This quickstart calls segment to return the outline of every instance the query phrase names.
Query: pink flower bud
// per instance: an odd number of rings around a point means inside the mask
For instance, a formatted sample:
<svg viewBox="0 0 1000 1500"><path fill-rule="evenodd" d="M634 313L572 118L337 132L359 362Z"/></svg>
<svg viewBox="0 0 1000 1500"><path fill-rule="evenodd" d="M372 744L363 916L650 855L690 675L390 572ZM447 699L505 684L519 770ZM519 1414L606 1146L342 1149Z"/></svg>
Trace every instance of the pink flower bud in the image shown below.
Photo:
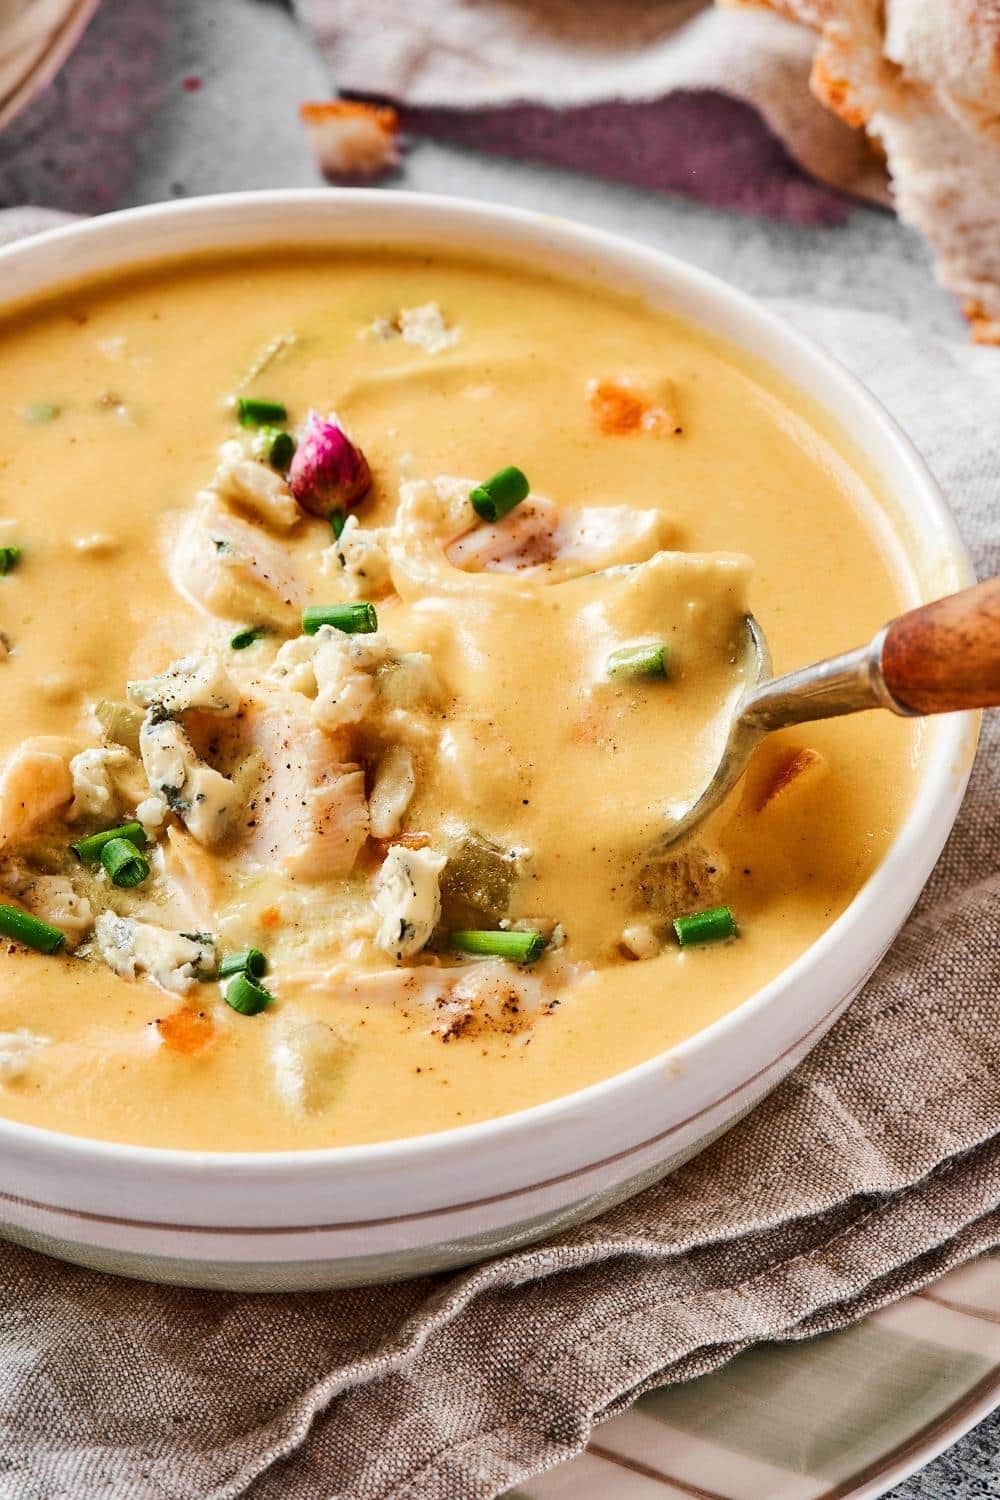
<svg viewBox="0 0 1000 1500"><path fill-rule="evenodd" d="M296 500L303 509L315 515L325 516L335 509L346 509L358 503L368 491L371 483L370 469L362 451L352 443L336 420L324 418L311 410L289 469L288 484Z"/></svg>

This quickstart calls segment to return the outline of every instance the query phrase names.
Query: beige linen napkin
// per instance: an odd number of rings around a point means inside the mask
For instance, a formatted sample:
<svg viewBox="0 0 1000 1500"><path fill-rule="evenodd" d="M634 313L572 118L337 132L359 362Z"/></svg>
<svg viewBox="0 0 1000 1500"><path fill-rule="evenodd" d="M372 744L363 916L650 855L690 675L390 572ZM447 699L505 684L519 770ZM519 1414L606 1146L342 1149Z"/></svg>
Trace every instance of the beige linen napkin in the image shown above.
<svg viewBox="0 0 1000 1500"><path fill-rule="evenodd" d="M257 1297L175 1290L119 1281L0 1244L0 1490L12 1500L112 1497L116 1500L321 1500L485 1500L579 1450L596 1422L627 1405L646 1387L707 1372L756 1340L798 1338L843 1325L1000 1241L1000 827L1000 720L988 723L968 799L944 856L902 937L842 1021L794 1075L735 1130L667 1180L593 1222L471 1270L371 1290ZM882 396L923 450L950 495L983 573L999 570L1000 368L990 351L918 339L890 317L789 302L781 310L846 360Z"/></svg>

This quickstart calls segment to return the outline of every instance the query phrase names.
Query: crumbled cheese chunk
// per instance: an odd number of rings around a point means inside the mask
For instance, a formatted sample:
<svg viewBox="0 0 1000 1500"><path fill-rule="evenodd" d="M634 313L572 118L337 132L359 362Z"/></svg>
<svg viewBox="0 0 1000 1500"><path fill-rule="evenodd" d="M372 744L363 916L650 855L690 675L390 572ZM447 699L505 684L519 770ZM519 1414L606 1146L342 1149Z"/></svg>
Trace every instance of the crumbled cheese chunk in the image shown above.
<svg viewBox="0 0 1000 1500"><path fill-rule="evenodd" d="M370 831L374 838L389 838L397 833L416 789L416 779L412 753L402 745L389 746L378 762L369 801Z"/></svg>
<svg viewBox="0 0 1000 1500"><path fill-rule="evenodd" d="M140 732L140 752L152 792L163 800L169 809L179 816L194 838L205 844L213 844L223 836L237 800L237 789L231 781L199 758L181 726L173 720L156 720L148 714Z"/></svg>
<svg viewBox="0 0 1000 1500"><path fill-rule="evenodd" d="M437 353L455 344L459 336L458 330L449 327L439 303L429 302L416 307L402 309L397 317L400 333L403 340L431 354Z"/></svg>
<svg viewBox="0 0 1000 1500"><path fill-rule="evenodd" d="M0 1082L6 1083L14 1081L24 1075L37 1052L48 1045L48 1039L23 1028L10 1032L0 1032Z"/></svg>
<svg viewBox="0 0 1000 1500"><path fill-rule="evenodd" d="M120 917L106 910L97 919L95 931L100 953L111 969L122 978L133 980L142 973L166 991L183 995L197 982L211 976L217 967L218 957L214 940L207 934L173 932L150 923Z"/></svg>
<svg viewBox="0 0 1000 1500"><path fill-rule="evenodd" d="M281 529L289 529L299 518L301 513L285 480L271 467L248 454L239 439L230 439L220 447L220 460L209 489L223 500L249 510L265 523Z"/></svg>
<svg viewBox="0 0 1000 1500"><path fill-rule="evenodd" d="M151 796L140 801L135 810L135 817L142 825L148 836L153 837L160 828L169 810L164 800L158 796Z"/></svg>
<svg viewBox="0 0 1000 1500"><path fill-rule="evenodd" d="M439 877L447 862L446 857L432 849L413 850L398 844L391 846L378 874L373 904L380 920L375 942L378 947L398 961L419 952L428 942L441 915Z"/></svg>
<svg viewBox="0 0 1000 1500"><path fill-rule="evenodd" d="M378 598L392 589L389 555L386 546L386 529L367 529L360 526L357 516L352 515L347 518L340 537L323 553L322 564L324 571L336 577L345 584L352 598Z"/></svg>
<svg viewBox="0 0 1000 1500"><path fill-rule="evenodd" d="M194 655L172 662L165 671L150 679L128 682L127 687L128 699L144 708L155 708L163 714L176 715L191 710L201 710L227 716L235 715L240 706L241 696L218 654L211 650L203 655Z"/></svg>
<svg viewBox="0 0 1000 1500"><path fill-rule="evenodd" d="M74 798L68 813L68 820L73 821L83 817L101 819L112 816L118 808L118 795L114 783L113 772L122 769L133 760L128 750L120 746L87 748L70 759L69 767L72 778Z"/></svg>

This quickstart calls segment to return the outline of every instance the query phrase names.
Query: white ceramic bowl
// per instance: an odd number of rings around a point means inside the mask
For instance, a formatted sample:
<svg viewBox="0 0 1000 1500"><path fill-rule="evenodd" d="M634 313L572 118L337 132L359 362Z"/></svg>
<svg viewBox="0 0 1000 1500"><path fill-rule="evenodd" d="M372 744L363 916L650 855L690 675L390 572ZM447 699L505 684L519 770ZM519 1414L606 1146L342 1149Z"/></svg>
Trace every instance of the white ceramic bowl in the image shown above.
<svg viewBox="0 0 1000 1500"><path fill-rule="evenodd" d="M405 1141L298 1153L235 1155L141 1148L80 1139L0 1120L0 1233L71 1260L150 1279L233 1288L286 1289L342 1285L409 1275L472 1261L528 1242L623 1199L704 1147L760 1100L823 1036L876 965L920 893L955 819L974 751L976 716L955 715L934 724L919 795L885 861L834 925L794 964L739 1008L672 1051L582 1091L496 1120ZM233 195L139 209L61 228L0 252L0 306L80 276L190 252L274 243L429 247L509 255L541 267L641 295L654 307L673 310L755 353L823 406L863 453L904 517L902 540L921 596L931 598L971 580L967 555L937 487L914 449L871 395L828 355L743 294L667 256L565 221L453 200L387 193L311 191Z"/></svg>

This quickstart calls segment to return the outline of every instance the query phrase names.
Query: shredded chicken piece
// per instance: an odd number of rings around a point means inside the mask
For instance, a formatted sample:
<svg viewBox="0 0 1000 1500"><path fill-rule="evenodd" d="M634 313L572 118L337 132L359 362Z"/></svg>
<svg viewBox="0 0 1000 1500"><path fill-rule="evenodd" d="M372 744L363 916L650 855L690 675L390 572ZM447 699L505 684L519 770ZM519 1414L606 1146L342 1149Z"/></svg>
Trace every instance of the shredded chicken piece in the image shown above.
<svg viewBox="0 0 1000 1500"><path fill-rule="evenodd" d="M297 711L292 700L279 711L250 715L246 726L255 747L261 752L264 766L260 785L248 802L240 848L241 855L263 865L278 865L289 877L310 880L334 879L349 874L368 835L368 813L362 769L352 761L344 735L331 735L315 727L306 711Z"/></svg>
<svg viewBox="0 0 1000 1500"><path fill-rule="evenodd" d="M169 568L174 585L182 595L209 614L232 620L254 622L286 628L294 624L300 615L305 592L287 548L262 529L229 512L215 500L203 499L193 512L170 555Z"/></svg>
<svg viewBox="0 0 1000 1500"><path fill-rule="evenodd" d="M412 753L405 747L396 745L388 748L378 762L369 801L371 836L378 839L388 839L398 833L404 816L416 791L416 777Z"/></svg>
<svg viewBox="0 0 1000 1500"><path fill-rule="evenodd" d="M467 571L521 572L533 577L548 573L560 576L646 560L666 543L666 524L659 511L640 511L628 506L579 508L561 508L543 497L530 496L498 523L479 525L448 545L447 555L452 564Z"/></svg>
<svg viewBox="0 0 1000 1500"><path fill-rule="evenodd" d="M45 737L29 738L13 752L0 773L0 849L22 842L70 804L75 792L64 741Z"/></svg>
<svg viewBox="0 0 1000 1500"><path fill-rule="evenodd" d="M256 518L273 527L286 531L294 525L301 514L286 481L270 466L248 455L240 439L230 439L220 447L220 461L209 488L209 498L214 494L221 499L251 512Z"/></svg>

